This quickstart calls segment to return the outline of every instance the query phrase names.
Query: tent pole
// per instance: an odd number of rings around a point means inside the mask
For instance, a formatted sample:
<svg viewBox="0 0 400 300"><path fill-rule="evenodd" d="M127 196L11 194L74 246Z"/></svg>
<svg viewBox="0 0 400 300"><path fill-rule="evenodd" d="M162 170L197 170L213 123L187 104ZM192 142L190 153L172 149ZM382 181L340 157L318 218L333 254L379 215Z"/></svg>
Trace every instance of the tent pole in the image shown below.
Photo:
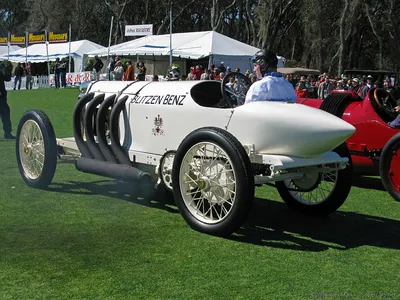
<svg viewBox="0 0 400 300"><path fill-rule="evenodd" d="M47 32L47 30L45 30L46 49L47 61L48 77L48 86L50 89L50 67L49 62L48 47Z"/></svg>
<svg viewBox="0 0 400 300"><path fill-rule="evenodd" d="M69 24L69 48L68 63L68 73L71 73L71 24Z"/></svg>
<svg viewBox="0 0 400 300"><path fill-rule="evenodd" d="M172 6L171 4L170 13L170 67L172 64Z"/></svg>
<svg viewBox="0 0 400 300"><path fill-rule="evenodd" d="M107 65L109 62L110 50L112 34L113 20L114 16L112 16L111 20L109 36L108 50L107 57ZM111 80L111 70L109 70L110 73L108 75L108 80Z"/></svg>
<svg viewBox="0 0 400 300"><path fill-rule="evenodd" d="M25 39L26 54L26 59L25 63L27 64L28 49L28 33L26 30L26 37L25 35L26 41Z"/></svg>
<svg viewBox="0 0 400 300"><path fill-rule="evenodd" d="M8 32L8 37L7 41L8 51L7 60L9 60L10 46L10 32Z"/></svg>

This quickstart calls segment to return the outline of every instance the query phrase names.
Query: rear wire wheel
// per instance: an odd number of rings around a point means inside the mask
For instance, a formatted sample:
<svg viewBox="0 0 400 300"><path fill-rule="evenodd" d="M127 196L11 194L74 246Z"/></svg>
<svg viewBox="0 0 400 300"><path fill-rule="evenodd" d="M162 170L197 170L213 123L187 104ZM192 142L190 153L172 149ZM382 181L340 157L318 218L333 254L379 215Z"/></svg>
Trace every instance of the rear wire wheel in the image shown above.
<svg viewBox="0 0 400 300"><path fill-rule="evenodd" d="M279 193L284 202L292 209L308 215L323 216L329 215L338 209L346 200L351 188L352 182L352 172L351 155L345 143L333 150L340 156L349 158L349 165L344 169L337 171L333 171L321 173L315 171L307 173L304 178L276 182L276 186Z"/></svg>

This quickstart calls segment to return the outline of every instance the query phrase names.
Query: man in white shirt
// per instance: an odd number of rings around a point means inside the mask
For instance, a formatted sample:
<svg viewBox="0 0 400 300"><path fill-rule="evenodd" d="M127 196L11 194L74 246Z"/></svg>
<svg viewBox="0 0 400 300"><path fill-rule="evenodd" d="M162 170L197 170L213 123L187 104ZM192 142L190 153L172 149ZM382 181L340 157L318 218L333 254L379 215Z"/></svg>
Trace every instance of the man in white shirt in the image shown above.
<svg viewBox="0 0 400 300"><path fill-rule="evenodd" d="M262 49L253 56L252 60L254 67L254 71L258 79L258 80L251 85L246 95L245 102L246 104L251 102L260 101L268 101L295 102L297 97L293 85L286 80L280 72L277 72L278 59L275 53L268 49Z"/></svg>

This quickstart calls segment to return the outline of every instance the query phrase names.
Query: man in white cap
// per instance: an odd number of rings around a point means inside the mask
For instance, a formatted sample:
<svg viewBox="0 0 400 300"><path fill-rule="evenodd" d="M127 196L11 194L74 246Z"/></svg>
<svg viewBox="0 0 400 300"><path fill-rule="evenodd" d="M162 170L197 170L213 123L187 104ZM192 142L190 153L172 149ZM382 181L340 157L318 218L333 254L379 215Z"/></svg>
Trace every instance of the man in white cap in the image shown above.
<svg viewBox="0 0 400 300"><path fill-rule="evenodd" d="M366 84L370 90L371 87L373 87L374 77L373 79L372 75L368 75L366 79L367 79L367 82Z"/></svg>

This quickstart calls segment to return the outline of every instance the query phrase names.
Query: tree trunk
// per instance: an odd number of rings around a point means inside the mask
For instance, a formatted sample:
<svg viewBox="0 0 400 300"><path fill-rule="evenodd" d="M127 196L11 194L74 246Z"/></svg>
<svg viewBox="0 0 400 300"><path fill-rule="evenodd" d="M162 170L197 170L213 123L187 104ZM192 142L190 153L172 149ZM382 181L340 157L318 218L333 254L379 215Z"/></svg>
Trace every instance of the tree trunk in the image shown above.
<svg viewBox="0 0 400 300"><path fill-rule="evenodd" d="M345 22L345 18L346 18L348 14L349 0L344 0L344 6L341 17L340 22L340 31L339 35L340 43L338 53L338 68L337 73L340 77L343 72L343 68L344 48L345 40L344 36Z"/></svg>
<svg viewBox="0 0 400 300"><path fill-rule="evenodd" d="M369 7L369 5L366 1L364 4L366 14L371 27L372 31L376 37L378 42L378 68L381 69L382 69L383 61L382 54L383 56L383 46L381 34L377 32L377 29L373 20L372 19Z"/></svg>

